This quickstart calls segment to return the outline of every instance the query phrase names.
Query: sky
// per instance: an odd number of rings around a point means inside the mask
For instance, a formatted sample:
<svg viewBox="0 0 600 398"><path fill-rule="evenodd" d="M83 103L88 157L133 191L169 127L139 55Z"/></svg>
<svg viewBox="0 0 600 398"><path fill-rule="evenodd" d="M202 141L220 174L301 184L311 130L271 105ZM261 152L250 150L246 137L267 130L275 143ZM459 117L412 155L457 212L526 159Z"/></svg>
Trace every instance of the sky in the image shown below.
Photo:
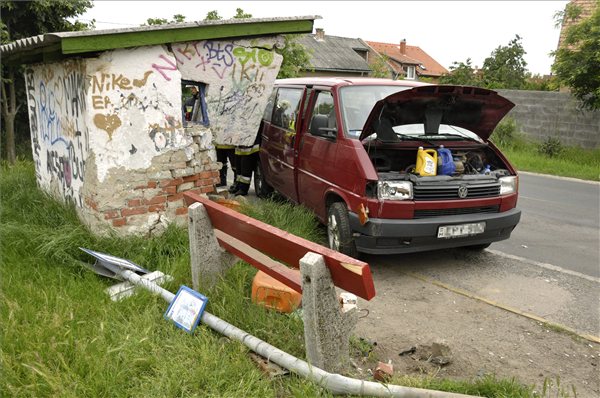
<svg viewBox="0 0 600 398"><path fill-rule="evenodd" d="M398 43L405 38L408 45L418 46L448 69L455 62L465 62L470 57L473 66L482 66L485 59L499 46L506 46L518 33L526 53L524 57L529 71L534 74L550 74L553 58L548 54L556 49L560 32L555 26L554 14L563 10L568 1L190 1L94 1L94 6L81 16L80 20L96 20L96 29L113 29L140 26L149 18L171 18L176 14L185 15L187 21L202 21L209 11L216 10L225 19L231 18L239 7L256 18L287 17L317 15L323 17L315 21L314 28L323 28L326 35L340 36L387 43Z"/></svg>

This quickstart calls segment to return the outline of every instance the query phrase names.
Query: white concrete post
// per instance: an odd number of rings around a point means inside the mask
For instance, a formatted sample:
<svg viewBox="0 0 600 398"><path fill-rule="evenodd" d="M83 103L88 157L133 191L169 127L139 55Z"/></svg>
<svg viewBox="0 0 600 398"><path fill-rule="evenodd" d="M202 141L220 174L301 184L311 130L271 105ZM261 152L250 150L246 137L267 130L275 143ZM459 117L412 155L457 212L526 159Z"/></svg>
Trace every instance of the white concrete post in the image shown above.
<svg viewBox="0 0 600 398"><path fill-rule="evenodd" d="M326 265L323 256L309 251L300 261L303 293L302 300L306 353L308 362L329 372L343 372L349 364L349 338L358 320L356 307L343 313L329 270Z"/></svg>
<svg viewBox="0 0 600 398"><path fill-rule="evenodd" d="M189 220L188 228L189 234L189 241L193 289L199 292L201 280L203 287L208 288L212 287L218 280L220 276L236 262L236 257L219 246L208 214L204 206L200 203L196 202L189 206L188 210Z"/></svg>

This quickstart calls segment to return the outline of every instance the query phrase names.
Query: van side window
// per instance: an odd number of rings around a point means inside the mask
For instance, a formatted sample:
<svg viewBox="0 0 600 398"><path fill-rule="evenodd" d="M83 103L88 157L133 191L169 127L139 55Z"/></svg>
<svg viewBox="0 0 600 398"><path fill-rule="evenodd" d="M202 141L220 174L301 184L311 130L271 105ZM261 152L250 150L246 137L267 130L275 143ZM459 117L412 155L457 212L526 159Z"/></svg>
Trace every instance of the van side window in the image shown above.
<svg viewBox="0 0 600 398"><path fill-rule="evenodd" d="M327 128L337 128L336 115L332 93L323 91L317 93L317 97L314 104L309 130L311 134L317 134L320 128L324 127Z"/></svg>
<svg viewBox="0 0 600 398"><path fill-rule="evenodd" d="M299 109L299 105L302 95L302 89L284 88L279 88L278 91L275 103L275 108L273 113L272 124L290 130L295 130L295 125L297 118Z"/></svg>
<svg viewBox="0 0 600 398"><path fill-rule="evenodd" d="M277 93L277 88L274 88L269 98L263 115L263 119L266 121L271 122L276 97Z"/></svg>

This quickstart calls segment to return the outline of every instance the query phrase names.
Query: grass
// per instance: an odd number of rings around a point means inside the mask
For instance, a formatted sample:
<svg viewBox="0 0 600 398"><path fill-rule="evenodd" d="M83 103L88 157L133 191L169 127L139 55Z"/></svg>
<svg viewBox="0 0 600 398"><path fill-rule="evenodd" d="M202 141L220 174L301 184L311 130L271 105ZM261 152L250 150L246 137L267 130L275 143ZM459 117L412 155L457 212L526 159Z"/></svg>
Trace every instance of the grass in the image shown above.
<svg viewBox="0 0 600 398"><path fill-rule="evenodd" d="M162 318L168 303L143 291L121 302L111 302L104 290L116 281L99 277L81 266L80 261L90 262L92 258L79 250L80 246L126 258L152 270L158 269L175 277L165 287L174 293L181 284L191 285L187 231L172 226L160 237L97 237L79 222L75 209L57 202L37 189L32 162L20 162L12 168L2 164L0 179L0 303L0 329L2 377L0 381L0 396L37 397L299 397L331 396L319 387L293 375L272 380L265 376L250 359L246 347L201 325L191 337ZM249 298L255 269L240 262L212 289L201 290L209 299L207 311L291 354L304 359L303 325L298 317L283 315L253 304ZM533 390L513 380L498 380L494 378L460 382L445 380L402 377L393 380L399 384L495 397L534 397ZM262 202L254 207L245 207L243 212L308 239L322 241L323 233L313 216L305 209L286 203Z"/></svg>
<svg viewBox="0 0 600 398"><path fill-rule="evenodd" d="M600 148L590 149L562 145L559 139L555 137L550 137L544 142L536 142L526 138L524 134L520 131L514 119L507 117L497 126L491 137L492 141L496 143L503 153L518 170L595 181L600 181Z"/></svg>
<svg viewBox="0 0 600 398"><path fill-rule="evenodd" d="M526 171L559 176L576 178L594 181L600 181L600 148L592 150L585 150L580 148L570 147L565 147L562 153L555 157L550 157L539 154L537 150L537 145L530 143L526 143L517 147L509 148L502 148L503 152L515 167L520 171Z"/></svg>

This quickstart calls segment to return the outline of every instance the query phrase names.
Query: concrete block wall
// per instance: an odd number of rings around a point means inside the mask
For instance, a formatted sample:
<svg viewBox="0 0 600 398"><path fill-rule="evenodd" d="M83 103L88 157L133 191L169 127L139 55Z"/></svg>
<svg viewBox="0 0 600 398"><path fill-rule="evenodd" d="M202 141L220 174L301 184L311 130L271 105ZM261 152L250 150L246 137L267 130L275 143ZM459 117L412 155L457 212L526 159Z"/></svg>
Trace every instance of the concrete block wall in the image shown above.
<svg viewBox="0 0 600 398"><path fill-rule="evenodd" d="M540 142L544 141L549 137L558 138L564 145L577 146L585 148L594 148L600 146L600 111L585 111L578 109L578 102L570 93L539 91L515 90L495 90L500 94L515 103L515 108L508 114L516 120L518 126L525 136Z"/></svg>

